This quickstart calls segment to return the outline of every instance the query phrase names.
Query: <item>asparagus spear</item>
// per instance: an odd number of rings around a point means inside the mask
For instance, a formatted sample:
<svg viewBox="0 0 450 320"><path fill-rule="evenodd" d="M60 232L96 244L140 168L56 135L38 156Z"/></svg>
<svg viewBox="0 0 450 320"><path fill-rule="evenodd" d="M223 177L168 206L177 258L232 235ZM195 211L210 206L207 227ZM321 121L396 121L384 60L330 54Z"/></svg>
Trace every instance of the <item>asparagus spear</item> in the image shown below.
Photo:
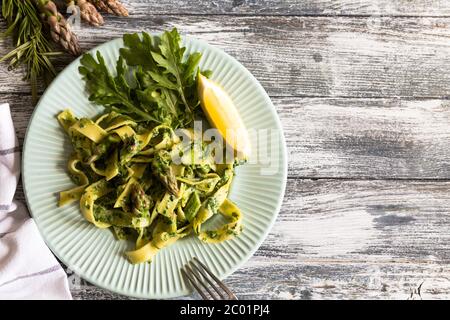
<svg viewBox="0 0 450 320"><path fill-rule="evenodd" d="M52 46L45 36L43 24L37 11L33 3L29 1L17 0L2 0L1 15L6 21L7 29L2 31L1 37L9 36L14 44L14 49L5 54L0 58L0 62L9 61L9 70L21 66L25 66L25 79L29 80L31 84L31 88L33 104L37 102L38 79L47 82L56 74L51 57L59 53L52 51Z"/></svg>
<svg viewBox="0 0 450 320"><path fill-rule="evenodd" d="M122 3L117 0L89 0L89 2L93 4L96 8L102 11L120 16L128 16L128 10L124 7Z"/></svg>
<svg viewBox="0 0 450 320"><path fill-rule="evenodd" d="M156 153L154 158L152 162L152 167L153 173L168 189L172 194L178 196L179 190L177 180L175 175L170 164L171 164L171 157L170 153L164 150L162 150Z"/></svg>
<svg viewBox="0 0 450 320"><path fill-rule="evenodd" d="M145 192L142 187L139 183L136 183L133 187L131 194L132 209L134 214L138 216L148 216L149 214L149 210L152 205L152 200L145 193Z"/></svg>
<svg viewBox="0 0 450 320"><path fill-rule="evenodd" d="M71 30L70 26L64 18L58 11L56 6L54 2L50 0L35 0L37 6L41 14L41 16L44 22L47 23L50 29L50 33L53 40L58 43L65 49L72 54L76 56L80 54L81 52L79 44L77 37Z"/></svg>
<svg viewBox="0 0 450 320"><path fill-rule="evenodd" d="M81 19L82 19L90 24L94 26L99 26L104 24L104 21L102 16L97 10L95 6L86 0L66 0L66 3L68 7L73 6L78 6L80 13Z"/></svg>

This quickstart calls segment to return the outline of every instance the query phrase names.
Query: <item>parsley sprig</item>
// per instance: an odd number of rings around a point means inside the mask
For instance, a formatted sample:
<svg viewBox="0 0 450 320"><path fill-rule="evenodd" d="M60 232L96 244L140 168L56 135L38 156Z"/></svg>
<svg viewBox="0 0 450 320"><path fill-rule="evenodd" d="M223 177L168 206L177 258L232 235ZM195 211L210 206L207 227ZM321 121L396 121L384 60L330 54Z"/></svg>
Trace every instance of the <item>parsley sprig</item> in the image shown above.
<svg viewBox="0 0 450 320"><path fill-rule="evenodd" d="M120 49L120 56L116 65L115 76L108 70L105 61L100 52L96 52L96 58L88 53L81 58L81 64L79 71L85 81L90 100L96 103L121 113L127 114L140 121L150 121L167 124L173 127L186 126L194 120L195 111L199 104L195 83L201 54L197 52L188 55L184 54L186 50L181 44L181 38L176 28L172 30L164 32L161 36L152 36L146 33L138 34L127 34L123 36L124 48Z"/></svg>

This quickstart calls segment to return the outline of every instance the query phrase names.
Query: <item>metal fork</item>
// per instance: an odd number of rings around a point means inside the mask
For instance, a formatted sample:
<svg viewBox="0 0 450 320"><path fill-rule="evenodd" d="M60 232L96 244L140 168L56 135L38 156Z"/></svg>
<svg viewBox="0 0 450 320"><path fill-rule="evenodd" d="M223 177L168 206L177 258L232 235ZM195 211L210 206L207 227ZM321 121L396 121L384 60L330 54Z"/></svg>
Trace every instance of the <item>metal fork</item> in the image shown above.
<svg viewBox="0 0 450 320"><path fill-rule="evenodd" d="M198 259L195 257L187 263L182 269L181 267L181 273L196 290L204 300L238 300L237 298L231 290L225 286L225 284L221 281ZM209 295L209 298L206 293L206 291ZM218 285L222 290L217 287Z"/></svg>

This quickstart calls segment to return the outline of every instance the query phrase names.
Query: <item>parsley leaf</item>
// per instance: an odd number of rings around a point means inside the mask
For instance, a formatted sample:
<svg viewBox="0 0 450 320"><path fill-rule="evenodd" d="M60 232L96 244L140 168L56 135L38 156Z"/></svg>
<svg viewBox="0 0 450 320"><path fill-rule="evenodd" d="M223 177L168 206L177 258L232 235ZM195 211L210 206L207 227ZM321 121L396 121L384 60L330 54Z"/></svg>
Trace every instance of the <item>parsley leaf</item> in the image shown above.
<svg viewBox="0 0 450 320"><path fill-rule="evenodd" d="M125 77L127 70L122 57L119 57L116 67L117 75L113 77L106 66L105 61L100 52L96 53L97 62L91 54L84 54L80 61L81 65L79 71L86 83L86 88L89 94L89 100L109 108L128 114L133 115L139 120L154 121L155 119L134 104L131 94L131 89Z"/></svg>
<svg viewBox="0 0 450 320"><path fill-rule="evenodd" d="M193 76L200 60L202 54L198 53L191 54L185 63L183 63L183 58L185 50L185 47L181 47L181 38L176 28L172 29L174 30L164 32L161 38L161 43L159 46L161 53L152 51L152 58L156 61L157 65L165 70L162 75L153 73L151 74L154 80L167 89L177 90L183 103L185 106L187 112L191 113L193 108L190 105L188 101L186 92L189 83L192 87L193 81Z"/></svg>
<svg viewBox="0 0 450 320"><path fill-rule="evenodd" d="M114 76L109 71L101 54L97 52L96 59L90 54L86 54L82 57L79 71L85 81L90 100L120 113L127 114L139 121L150 121L167 124L174 128L189 125L197 115L194 111L200 104L197 94L196 81L201 54L197 52L190 54L185 54L186 48L181 46L181 37L175 27L173 30L164 32L161 36L152 36L144 32L140 34L127 34L123 35L124 48L120 48L120 55L116 65L116 72ZM204 74L210 73L206 70Z"/></svg>
<svg viewBox="0 0 450 320"><path fill-rule="evenodd" d="M138 33L130 34L126 34L123 36L123 40L125 47L119 50L120 54L125 60L129 66L140 66L144 70L156 70L156 64L151 55L152 51L158 50L157 41L148 34L144 32L142 34L142 40Z"/></svg>

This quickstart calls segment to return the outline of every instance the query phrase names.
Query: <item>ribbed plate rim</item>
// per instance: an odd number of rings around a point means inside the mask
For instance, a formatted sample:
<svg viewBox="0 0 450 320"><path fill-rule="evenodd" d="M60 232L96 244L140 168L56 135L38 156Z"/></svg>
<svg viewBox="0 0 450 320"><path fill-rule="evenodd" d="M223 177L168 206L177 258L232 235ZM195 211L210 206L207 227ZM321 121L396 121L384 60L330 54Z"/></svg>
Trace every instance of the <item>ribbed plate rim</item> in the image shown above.
<svg viewBox="0 0 450 320"><path fill-rule="evenodd" d="M270 106L272 116L277 126L280 131L281 143L280 157L283 162L283 170L281 174L281 186L280 195L275 205L275 209L265 231L261 234L253 247L242 258L240 262L233 265L228 271L224 273L222 279L226 278L248 261L251 256L256 252L266 238L273 226L278 216L285 193L287 178L288 161L287 160L287 148L282 125L275 108L269 96L257 79L237 60L221 49L207 43L206 41L189 36L183 36L183 41L192 41L209 49L227 57L231 63L236 64L257 87L266 104ZM35 217L31 209L28 194L28 183L25 160L29 138L30 127L34 120L38 109L46 94L65 74L68 69L74 68L74 65L79 65L80 56L67 66L60 72L42 95L31 116L25 135L22 153L21 170L22 168L22 183L24 191L25 199L32 217ZM122 290L97 281L96 279L86 275L77 273L81 278L96 286L119 294L136 298L156 299L173 298L185 296L191 294L193 290L188 290L180 295L167 294L167 290L164 294L150 297L144 293L127 290ZM67 266L68 264L64 256L60 256L45 233L41 231L41 227L38 223L37 226L44 241L55 256L63 263ZM122 40L121 37L106 42L91 49L87 52L93 53Z"/></svg>

